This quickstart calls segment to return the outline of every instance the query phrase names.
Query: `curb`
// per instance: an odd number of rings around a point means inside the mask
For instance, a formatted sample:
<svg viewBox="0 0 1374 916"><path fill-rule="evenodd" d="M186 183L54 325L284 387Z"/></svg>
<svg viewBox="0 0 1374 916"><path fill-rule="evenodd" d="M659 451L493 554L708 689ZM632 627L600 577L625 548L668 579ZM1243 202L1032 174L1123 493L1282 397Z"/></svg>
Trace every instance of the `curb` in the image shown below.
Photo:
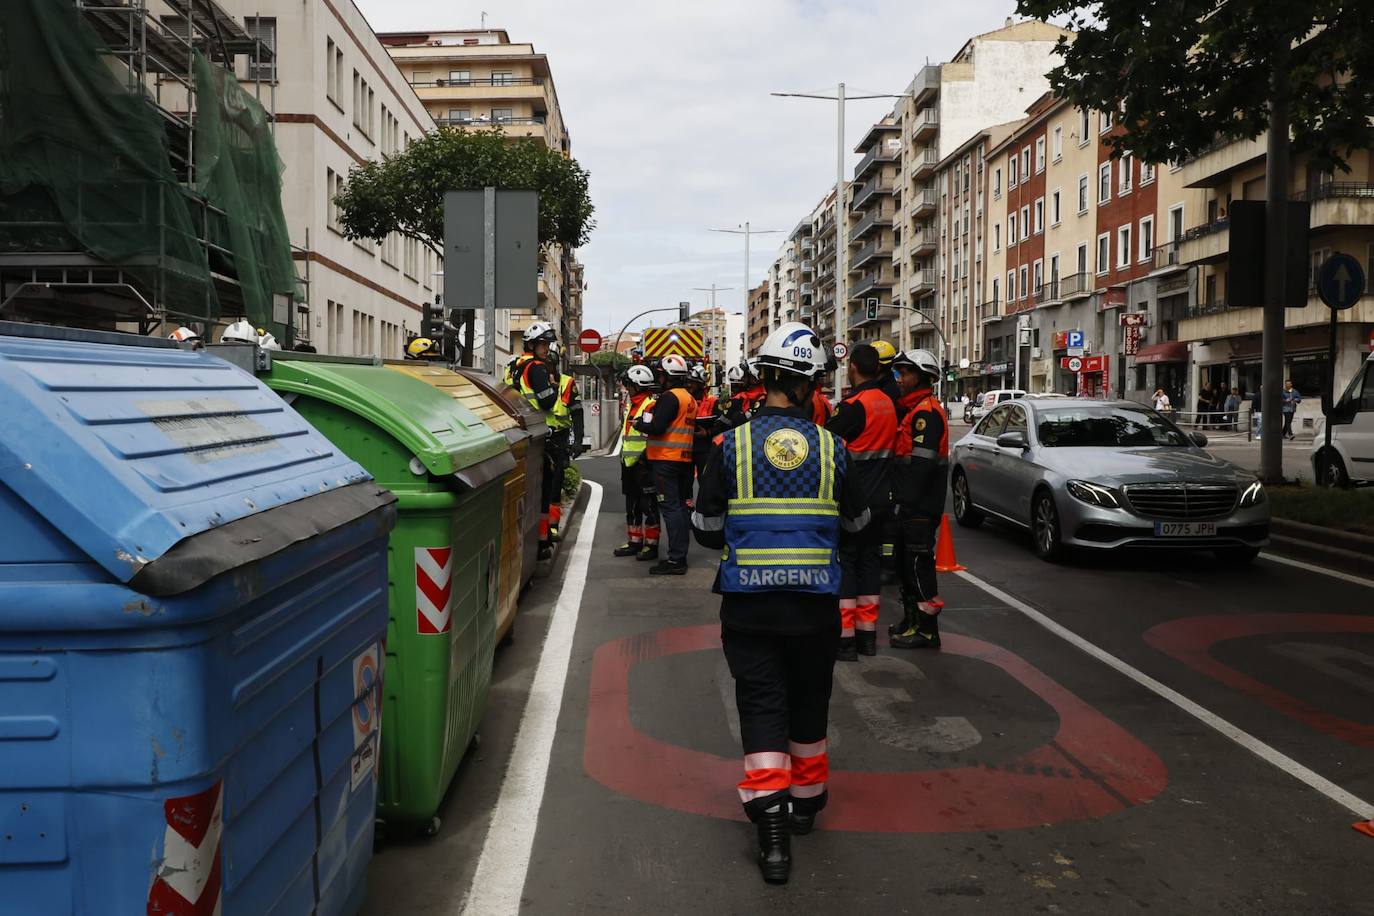
<svg viewBox="0 0 1374 916"><path fill-rule="evenodd" d="M589 488L584 481L579 488L578 492L571 502L563 501L563 514L560 526L560 532L565 532L571 529L585 507L589 497ZM561 538L554 543L552 556L546 560L538 561L535 570L534 579L548 579L559 559L565 538Z"/></svg>
<svg viewBox="0 0 1374 916"><path fill-rule="evenodd" d="M1320 564L1354 575L1374 577L1374 537L1273 517L1271 521L1270 551Z"/></svg>

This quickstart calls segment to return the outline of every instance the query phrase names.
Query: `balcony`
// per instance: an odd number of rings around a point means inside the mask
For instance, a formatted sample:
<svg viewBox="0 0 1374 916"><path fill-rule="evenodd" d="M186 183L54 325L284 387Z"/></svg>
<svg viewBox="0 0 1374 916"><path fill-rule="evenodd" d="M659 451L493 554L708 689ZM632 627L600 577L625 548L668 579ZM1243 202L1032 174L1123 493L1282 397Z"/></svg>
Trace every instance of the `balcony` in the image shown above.
<svg viewBox="0 0 1374 916"><path fill-rule="evenodd" d="M1189 229L1177 242L1179 249L1179 260L1185 264L1213 263L1226 259L1229 253L1229 217L1221 217L1208 223Z"/></svg>
<svg viewBox="0 0 1374 916"><path fill-rule="evenodd" d="M874 290L881 289L891 289L894 280L891 275L880 270L866 274L854 282L848 292L849 299L857 299Z"/></svg>
<svg viewBox="0 0 1374 916"><path fill-rule="evenodd" d="M800 286L800 291L801 295L806 296L812 295L814 287L812 283L802 283Z"/></svg>
<svg viewBox="0 0 1374 916"><path fill-rule="evenodd" d="M912 177L917 179L932 175L940 159L934 149L926 148L914 155L911 164L911 171Z"/></svg>
<svg viewBox="0 0 1374 916"><path fill-rule="evenodd" d="M892 185L882 182L881 177L875 177L857 190L854 194L850 206L852 212L861 212L867 203L877 194L891 195L893 191Z"/></svg>
<svg viewBox="0 0 1374 916"><path fill-rule="evenodd" d="M1036 306L1055 304L1063 300L1060 294L1060 281L1053 279L1035 288L1033 294L1033 299Z"/></svg>
<svg viewBox="0 0 1374 916"><path fill-rule="evenodd" d="M870 210L852 229L850 237L852 241L857 241L863 238L873 230L890 224L892 216L890 212L885 213L882 208Z"/></svg>
<svg viewBox="0 0 1374 916"><path fill-rule="evenodd" d="M1374 226L1374 184L1355 182L1327 182L1318 186L1311 192L1297 195L1295 199L1311 201L1310 228L1314 230L1353 226L1364 227Z"/></svg>
<svg viewBox="0 0 1374 916"><path fill-rule="evenodd" d="M911 241L910 254L914 257L924 257L935 253L938 248L938 237L934 230L914 233Z"/></svg>
<svg viewBox="0 0 1374 916"><path fill-rule="evenodd" d="M979 322L991 321L1001 317L1001 313L1000 309L1001 303L999 300L996 299L977 305L976 316Z"/></svg>
<svg viewBox="0 0 1374 916"><path fill-rule="evenodd" d="M809 273L813 272L814 266L814 262L810 259L803 259L800 263L800 270L804 273Z"/></svg>
<svg viewBox="0 0 1374 916"><path fill-rule="evenodd" d="M917 72L908 89L907 94L911 95L914 101L918 103L924 102L939 92L941 69L941 65L927 65Z"/></svg>
<svg viewBox="0 0 1374 916"><path fill-rule="evenodd" d="M918 111L913 119L914 123L910 139L917 140L923 140L934 136L938 132L939 124L937 109L928 108Z"/></svg>
<svg viewBox="0 0 1374 916"><path fill-rule="evenodd" d="M1233 172L1264 158L1266 154L1267 136L1263 134L1253 139L1242 141L1223 140L1212 144L1184 163L1181 176L1183 185L1190 188L1216 187L1228 182Z"/></svg>
<svg viewBox="0 0 1374 916"><path fill-rule="evenodd" d="M1061 300L1068 301L1087 297L1092 294L1094 287L1094 277L1086 271L1065 276L1059 279L1057 291Z"/></svg>
<svg viewBox="0 0 1374 916"><path fill-rule="evenodd" d="M855 180L862 178L870 169L877 165L895 161L900 153L898 149L884 143L875 146L862 158L853 175Z"/></svg>
<svg viewBox="0 0 1374 916"><path fill-rule="evenodd" d="M496 126L542 126L546 124L546 118L542 116L534 116L532 117L514 117L492 118L485 117L473 118L435 118L435 123L440 126L454 126L458 127L477 126L483 127Z"/></svg>
<svg viewBox="0 0 1374 916"><path fill-rule="evenodd" d="M893 250L891 244L881 239L875 239L867 244L852 257L848 268L851 273L856 272L866 264L880 257L890 258Z"/></svg>
<svg viewBox="0 0 1374 916"><path fill-rule="evenodd" d="M1159 275L1165 275L1175 273L1186 269L1186 265L1180 256L1180 247L1178 242L1171 242L1155 247L1152 252L1152 273Z"/></svg>
<svg viewBox="0 0 1374 916"><path fill-rule="evenodd" d="M912 272L911 278L908 288L910 295L914 298L934 292L938 281L936 270L931 268L917 269Z"/></svg>
<svg viewBox="0 0 1374 916"><path fill-rule="evenodd" d="M910 198L910 208L914 216L921 216L936 212L938 206L938 196L933 189L925 188L913 192Z"/></svg>

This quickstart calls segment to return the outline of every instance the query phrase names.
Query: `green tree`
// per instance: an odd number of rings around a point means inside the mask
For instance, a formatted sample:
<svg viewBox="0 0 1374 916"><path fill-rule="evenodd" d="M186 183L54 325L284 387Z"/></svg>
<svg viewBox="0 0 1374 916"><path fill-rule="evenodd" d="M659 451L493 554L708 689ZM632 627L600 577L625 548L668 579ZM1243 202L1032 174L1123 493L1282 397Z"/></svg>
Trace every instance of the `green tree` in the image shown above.
<svg viewBox="0 0 1374 916"><path fill-rule="evenodd" d="M395 232L420 240L436 251L443 251L443 200L445 191L478 189L490 186L507 190L536 190L539 195L539 244L558 244L571 249L585 244L594 225L588 173L575 161L535 140L512 142L497 128L477 132L444 126L414 141L402 152L354 168L335 202L340 210L340 223L345 237L378 241Z"/></svg>
<svg viewBox="0 0 1374 916"><path fill-rule="evenodd" d="M1109 139L1117 154L1129 150L1146 161L1167 162L1189 158L1219 139L1253 139L1267 131L1275 92L1283 93L1291 119L1294 152L1310 154L1316 166L1346 170L1351 151L1374 146L1374 18L1367 0L1105 0L1090 5L1070 0L1017 0L1020 14L1064 22L1077 33L1073 41L1060 41L1063 62L1049 73L1052 88L1081 107L1119 111L1124 132Z"/></svg>
<svg viewBox="0 0 1374 916"><path fill-rule="evenodd" d="M625 370L630 365L631 361L627 356L607 350L600 350L589 355L589 363L602 368L609 367L617 374Z"/></svg>

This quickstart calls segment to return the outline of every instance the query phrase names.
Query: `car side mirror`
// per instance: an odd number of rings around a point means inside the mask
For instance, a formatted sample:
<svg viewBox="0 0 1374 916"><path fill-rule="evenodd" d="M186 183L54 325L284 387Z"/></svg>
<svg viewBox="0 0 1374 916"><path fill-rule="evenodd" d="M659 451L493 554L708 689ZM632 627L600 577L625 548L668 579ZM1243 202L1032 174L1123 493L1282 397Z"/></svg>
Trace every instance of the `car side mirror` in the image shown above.
<svg viewBox="0 0 1374 916"><path fill-rule="evenodd" d="M1196 431L1189 433L1189 437L1193 444L1200 448L1205 447L1208 443L1208 437L1204 434Z"/></svg>
<svg viewBox="0 0 1374 916"><path fill-rule="evenodd" d="M996 443L999 447L1025 450L1029 445L1026 433L1022 431L1010 431L1001 433L996 439Z"/></svg>

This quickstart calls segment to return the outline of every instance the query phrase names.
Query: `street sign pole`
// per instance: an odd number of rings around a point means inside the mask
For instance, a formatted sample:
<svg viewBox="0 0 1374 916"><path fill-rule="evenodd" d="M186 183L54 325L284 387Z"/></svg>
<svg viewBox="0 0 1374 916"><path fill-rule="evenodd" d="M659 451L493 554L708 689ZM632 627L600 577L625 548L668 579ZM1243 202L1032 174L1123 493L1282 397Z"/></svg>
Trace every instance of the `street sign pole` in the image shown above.
<svg viewBox="0 0 1374 916"><path fill-rule="evenodd" d="M1367 278L1358 259L1343 253L1336 253L1327 258L1320 266L1317 273L1317 290L1320 298L1330 309L1328 353L1328 371L1330 375L1326 382L1322 395L1322 407L1325 418L1324 445L1329 448L1332 441L1332 421L1338 336L1338 312L1354 307L1364 292Z"/></svg>
<svg viewBox="0 0 1374 916"><path fill-rule="evenodd" d="M483 259L484 311L484 368L489 375L496 376L496 330L495 326L496 294L496 187L489 186L484 189L484 244Z"/></svg>

